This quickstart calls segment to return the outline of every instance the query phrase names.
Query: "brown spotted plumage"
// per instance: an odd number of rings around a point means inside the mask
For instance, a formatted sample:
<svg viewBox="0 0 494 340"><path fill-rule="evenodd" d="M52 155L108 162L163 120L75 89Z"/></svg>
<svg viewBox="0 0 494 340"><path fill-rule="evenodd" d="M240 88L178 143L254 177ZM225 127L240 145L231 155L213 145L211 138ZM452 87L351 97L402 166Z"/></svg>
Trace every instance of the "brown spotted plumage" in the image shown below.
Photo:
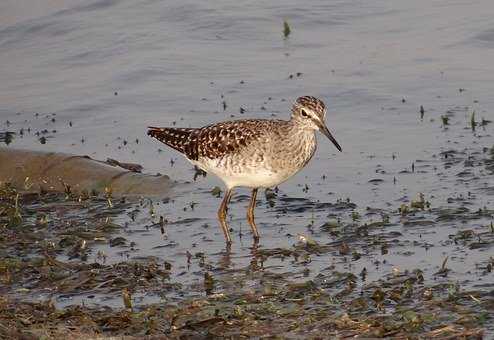
<svg viewBox="0 0 494 340"><path fill-rule="evenodd" d="M201 158L217 159L223 157L227 154L236 152L261 136L265 130L271 126L276 121L266 120L244 120L240 121L231 121L223 122L199 128L169 128L149 127L148 134L185 155L190 160L197 161Z"/></svg>
<svg viewBox="0 0 494 340"><path fill-rule="evenodd" d="M186 155L186 149L189 144L188 142L190 135L197 129L181 128L170 128L148 127L148 135L155 138L176 150Z"/></svg>
<svg viewBox="0 0 494 340"><path fill-rule="evenodd" d="M325 103L320 100L312 96L302 96L304 97L300 97L296 100L296 104L300 104L302 108L303 107L308 108L315 112L325 112Z"/></svg>
<svg viewBox="0 0 494 340"><path fill-rule="evenodd" d="M227 190L219 210L218 215L227 243L232 243L226 221L226 210L233 188L240 186L249 187L253 189L251 201L248 212L248 219L256 241L259 237L254 220L255 200L258 188L273 187L285 181L305 166L312 157L316 148L315 130L318 130L328 137L341 152L341 148L327 128L325 122L326 105L320 100L311 96L305 96L297 99L292 108L291 120L275 120L253 119L222 122L200 128L149 127L148 134L183 154L194 164L206 171L215 174L225 182Z"/></svg>

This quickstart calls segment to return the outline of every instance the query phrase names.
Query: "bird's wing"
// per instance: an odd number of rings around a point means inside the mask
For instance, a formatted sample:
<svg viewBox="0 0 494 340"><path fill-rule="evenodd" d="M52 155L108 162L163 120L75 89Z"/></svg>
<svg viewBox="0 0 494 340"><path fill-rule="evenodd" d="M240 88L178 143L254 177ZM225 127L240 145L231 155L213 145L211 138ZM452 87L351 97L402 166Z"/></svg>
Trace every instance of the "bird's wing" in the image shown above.
<svg viewBox="0 0 494 340"><path fill-rule="evenodd" d="M222 158L225 154L234 152L249 145L253 141L262 137L268 131L267 127L273 122L269 120L240 120L234 121L223 122L195 129L169 128L150 128L148 134L184 154L191 160L197 160L203 157L211 159Z"/></svg>
<svg viewBox="0 0 494 340"><path fill-rule="evenodd" d="M147 134L152 137L157 139L163 143L182 153L186 154L186 149L188 146L191 134L193 134L196 129L190 128L180 128L158 127L148 127L148 131Z"/></svg>

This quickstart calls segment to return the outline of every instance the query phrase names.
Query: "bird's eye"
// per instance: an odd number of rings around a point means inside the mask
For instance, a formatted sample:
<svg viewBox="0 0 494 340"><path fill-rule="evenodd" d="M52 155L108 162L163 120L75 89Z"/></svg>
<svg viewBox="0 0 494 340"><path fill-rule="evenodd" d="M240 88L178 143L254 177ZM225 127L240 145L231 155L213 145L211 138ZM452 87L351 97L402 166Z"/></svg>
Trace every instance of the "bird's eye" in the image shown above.
<svg viewBox="0 0 494 340"><path fill-rule="evenodd" d="M306 111L305 110L301 110L301 115L304 117L308 117L308 115Z"/></svg>

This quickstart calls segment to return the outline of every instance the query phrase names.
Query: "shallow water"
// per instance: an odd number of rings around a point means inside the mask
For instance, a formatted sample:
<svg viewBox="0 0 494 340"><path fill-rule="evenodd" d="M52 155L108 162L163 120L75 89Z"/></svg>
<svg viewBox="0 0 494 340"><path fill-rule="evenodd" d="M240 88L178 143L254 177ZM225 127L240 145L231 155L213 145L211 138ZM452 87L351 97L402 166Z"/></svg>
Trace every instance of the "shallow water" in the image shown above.
<svg viewBox="0 0 494 340"><path fill-rule="evenodd" d="M422 192L433 208L466 206L472 211L485 207L492 209L493 173L484 168L485 149L493 146L492 123L471 129L470 122L473 110L477 121L494 119L492 89L494 46L493 24L494 6L488 1L397 1L315 1L302 7L296 2L273 3L252 1L247 4L113 0L60 2L46 0L33 7L26 1L5 1L0 7L0 130L17 132L9 147L68 152L143 164L147 172L164 172L181 183L189 181L193 183L177 186L176 196L165 205L153 197L154 218L145 207L134 222L124 213L115 222L128 225L121 235L136 243L135 249L101 246L111 262L152 255L174 264L174 279L192 285L203 278L199 267L187 268L185 252L203 252L214 267L223 268L225 259L223 238L215 217L220 200L210 190L221 182L210 176L193 181L194 170L180 155L146 136L147 125L198 126L231 118L288 116L290 105L300 95L312 94L322 98L328 105L328 126L344 149L340 154L329 141L321 138L316 156L303 171L282 185L273 208L261 194L256 213L261 238L260 248L291 247L299 241L298 235L310 236L323 245L339 240L319 230L325 222L339 218L346 223L352 223L352 208L340 210L322 203L349 200L357 205L361 223L381 221L383 213L391 215L390 226L375 232L392 244L387 254L354 238L348 243L364 255L359 261L351 261L334 250L311 259L309 279L333 263L337 270L358 273L366 266L370 281L390 271L421 268L431 280L447 255L450 278L470 287L494 280L493 273L483 277L474 267L487 261L493 250L458 247L447 238L459 230L473 229L480 233L492 218L437 221L439 213L422 213L434 223L410 226L396 214L398 207ZM251 239L244 215L248 201L245 190L238 190L229 213L235 237L229 266L239 269L251 262ZM275 272L292 271L295 278L305 279L304 266L271 258L265 265ZM165 237L153 223L161 214L168 220ZM289 21L292 31L287 40L282 37L283 19ZM454 150L461 154L448 159L443 152ZM444 127L441 116L449 115L449 125ZM367 216L368 206L380 210ZM79 301L71 299L59 301L62 305ZM421 119L419 109L422 104L426 111ZM41 135L46 137L45 145L38 142ZM471 157L474 167L464 166Z"/></svg>

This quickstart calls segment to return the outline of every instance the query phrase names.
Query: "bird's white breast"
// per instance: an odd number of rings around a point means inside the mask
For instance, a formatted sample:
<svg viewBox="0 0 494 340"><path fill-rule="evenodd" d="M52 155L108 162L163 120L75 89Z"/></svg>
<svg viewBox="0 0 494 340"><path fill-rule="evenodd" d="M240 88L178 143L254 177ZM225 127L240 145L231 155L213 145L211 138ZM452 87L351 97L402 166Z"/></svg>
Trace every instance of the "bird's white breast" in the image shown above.
<svg viewBox="0 0 494 340"><path fill-rule="evenodd" d="M229 167L223 166L221 161L208 159L199 159L201 160L191 162L207 172L218 176L225 184L229 188L238 187L261 188L267 188L276 186L290 177L290 175L282 171L275 172L267 168L261 166L255 167L243 167L240 169L235 166Z"/></svg>

